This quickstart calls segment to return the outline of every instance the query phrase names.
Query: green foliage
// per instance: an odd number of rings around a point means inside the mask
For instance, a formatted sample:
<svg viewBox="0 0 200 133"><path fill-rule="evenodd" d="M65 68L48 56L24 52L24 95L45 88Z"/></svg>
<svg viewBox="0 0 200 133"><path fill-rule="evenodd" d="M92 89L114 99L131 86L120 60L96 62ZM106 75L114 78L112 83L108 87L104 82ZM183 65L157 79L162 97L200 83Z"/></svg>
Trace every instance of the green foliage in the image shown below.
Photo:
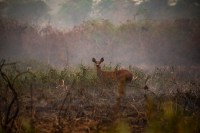
<svg viewBox="0 0 200 133"><path fill-rule="evenodd" d="M97 77L96 76L96 72L93 70L81 64L78 66L78 71L76 73L76 78L77 84L80 84L83 88L83 86L88 87L94 84Z"/></svg>
<svg viewBox="0 0 200 133"><path fill-rule="evenodd" d="M149 104L153 101L149 102L148 101L148 106L147 111L149 111L148 116L149 123L147 127L145 132L148 133L161 133L159 132L166 133L172 132L181 133L185 133L194 132L194 133L198 132L198 131L200 127L199 123L199 119L197 115L193 114L187 115L183 112L181 108L177 108L173 101L167 101L163 102L160 110L156 112L156 108L150 108L153 107Z"/></svg>
<svg viewBox="0 0 200 133"><path fill-rule="evenodd" d="M130 66L129 65L129 69L133 74L133 78L136 78L134 82L131 84L135 87L133 88L138 88L136 89L144 87L145 83L145 81L147 77L144 71L136 67Z"/></svg>
<svg viewBox="0 0 200 133"><path fill-rule="evenodd" d="M68 76L70 73L69 69L65 68L60 72L60 79L65 79L65 81L68 77Z"/></svg>
<svg viewBox="0 0 200 133"><path fill-rule="evenodd" d="M131 133L132 131L130 126L126 119L120 118L114 121L113 122L111 126L104 132L108 133Z"/></svg>
<svg viewBox="0 0 200 133"><path fill-rule="evenodd" d="M6 67L5 72L9 75L10 79L13 79L14 74L17 74L18 72L27 71L27 70L33 73L34 75L35 76L29 75L25 75L20 77L16 82L16 86L19 86L16 88L22 88L26 86L32 82L38 86L40 86L43 88L55 87L59 84L57 83L61 80L64 80L66 85L69 85L74 83L75 81L75 86L88 87L93 86L99 84L95 69L89 67L82 64L80 64L76 67L72 68L71 67L67 67L61 70L56 69L50 66L38 61L34 60L27 60L16 64L15 68L11 67ZM145 73L140 70L134 67L129 67L129 69L133 74L134 72L134 77L135 77L139 78L132 84L135 86L140 86L141 83L142 85L145 79ZM103 64L102 69L106 71L112 71L121 69L121 65L117 64L116 66L112 66L111 62L109 65L104 65Z"/></svg>
<svg viewBox="0 0 200 133"><path fill-rule="evenodd" d="M65 82L65 84L71 84L74 82L78 85L85 86L83 85L88 86L92 84L94 79L96 79L96 72L93 70L81 64L76 68L70 68L68 67L61 70L56 69L42 63L40 64L39 62L29 60L31 61L24 62L17 67L20 67L23 63L23 67L19 69L22 70L26 68L26 66L30 67L31 69L30 71L34 73L34 83L40 86L47 88L51 87L55 87L57 86L59 81L62 80L66 81ZM31 76L26 76L20 79L23 81L26 81L27 83L28 78L31 78ZM9 70L8 73L10 72ZM12 74L11 75L12 77Z"/></svg>
<svg viewBox="0 0 200 133"><path fill-rule="evenodd" d="M48 79L49 81L47 82L52 83L58 80L60 75L60 72L59 74L57 70L52 68L52 69L49 70L47 74L48 75Z"/></svg>
<svg viewBox="0 0 200 133"><path fill-rule="evenodd" d="M123 120L118 120L116 123L116 132L114 133L131 133L131 129L127 121Z"/></svg>
<svg viewBox="0 0 200 133"><path fill-rule="evenodd" d="M21 124L23 132L26 133L36 133L36 131L31 125L31 119L28 118L24 118L20 121L22 121L22 124Z"/></svg>

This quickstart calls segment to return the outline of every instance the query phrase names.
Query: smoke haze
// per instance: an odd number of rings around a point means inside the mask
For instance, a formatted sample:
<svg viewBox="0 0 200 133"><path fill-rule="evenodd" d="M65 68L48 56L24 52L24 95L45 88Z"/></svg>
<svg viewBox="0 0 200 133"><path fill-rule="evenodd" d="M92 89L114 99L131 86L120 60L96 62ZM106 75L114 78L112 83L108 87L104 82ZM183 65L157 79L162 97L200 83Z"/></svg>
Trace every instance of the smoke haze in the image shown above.
<svg viewBox="0 0 200 133"><path fill-rule="evenodd" d="M17 2L9 1L0 1L0 12L1 16L0 25L0 57L3 58L13 60L36 59L55 66L77 65L78 64L93 65L91 60L93 56L97 59L104 57L106 64L119 65L126 67L130 65L136 66L140 66L144 65L148 66L163 65L174 65L199 66L200 62L200 49L199 40L200 36L199 9L200 4L197 0L191 1L185 0L172 2L166 0L161 2L157 0L141 1L131 1L133 0L121 1L104 0L98 1L89 0L83 1L67 1L63 0L55 1L51 0L47 1L35 0L17 0Z"/></svg>

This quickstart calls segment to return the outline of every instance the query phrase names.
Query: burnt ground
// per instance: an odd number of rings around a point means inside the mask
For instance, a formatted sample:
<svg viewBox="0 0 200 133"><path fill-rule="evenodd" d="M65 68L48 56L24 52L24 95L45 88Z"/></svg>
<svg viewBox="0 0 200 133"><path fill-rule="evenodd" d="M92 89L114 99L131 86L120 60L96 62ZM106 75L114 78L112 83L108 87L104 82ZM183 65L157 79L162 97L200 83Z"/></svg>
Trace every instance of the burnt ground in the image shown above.
<svg viewBox="0 0 200 133"><path fill-rule="evenodd" d="M139 132L143 132L147 123L147 119L145 109L145 94L144 90L134 89L131 87L127 87L126 95L121 101L120 107L116 103L116 98L115 91L114 87L100 87L87 89L79 87L81 88L68 87L66 91L66 89L62 87L58 88L40 89L36 89L33 95L33 102L32 104L33 108L30 107L31 99L28 95L23 101L28 105L26 107L25 105L26 115L22 111L21 115L25 115L24 118L30 121L31 115L33 119L33 126L37 132L116 132L125 129L129 131Z"/></svg>
<svg viewBox="0 0 200 133"><path fill-rule="evenodd" d="M153 73L149 79L145 77L141 78L127 85L126 90L126 95L121 99L120 106L117 102L116 96L117 88L114 84L105 84L100 82L94 78L88 79L85 76L75 75L75 79L69 82L69 78L66 78L66 85L60 86L54 83L54 76L51 77L53 82L51 82L48 74L43 76L43 79L39 73L35 79L30 78L30 80L25 77L21 77L21 81L16 81L15 89L12 85L8 86L11 80L1 81L0 88L0 115L1 123L0 132L5 132L30 133L34 132L39 133L89 133L103 133L107 132L112 133L125 133L162 132L166 133L171 132L186 133L191 132L198 133L200 130L199 120L200 122L200 103L200 95L199 91L200 85L197 76L193 79L187 75L174 77L171 73L159 70ZM14 118L13 115L17 112L18 113Z"/></svg>

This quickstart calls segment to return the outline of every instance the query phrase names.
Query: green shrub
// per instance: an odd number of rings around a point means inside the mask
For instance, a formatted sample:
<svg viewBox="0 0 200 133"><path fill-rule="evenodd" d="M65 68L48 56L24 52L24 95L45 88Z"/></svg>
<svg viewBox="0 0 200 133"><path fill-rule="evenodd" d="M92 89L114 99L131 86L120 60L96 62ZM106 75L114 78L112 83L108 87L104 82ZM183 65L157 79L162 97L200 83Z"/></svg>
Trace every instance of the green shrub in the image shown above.
<svg viewBox="0 0 200 133"><path fill-rule="evenodd" d="M148 121L148 125L145 132L148 133L168 133L172 132L181 133L191 133L189 132L197 133L200 128L199 119L200 121L198 114L193 114L187 115L183 110L181 107L177 107L175 103L172 101L164 101L161 105L161 106L160 110L157 110L156 106L151 103L154 102L150 100L152 99L148 99L147 104L146 108L147 112Z"/></svg>

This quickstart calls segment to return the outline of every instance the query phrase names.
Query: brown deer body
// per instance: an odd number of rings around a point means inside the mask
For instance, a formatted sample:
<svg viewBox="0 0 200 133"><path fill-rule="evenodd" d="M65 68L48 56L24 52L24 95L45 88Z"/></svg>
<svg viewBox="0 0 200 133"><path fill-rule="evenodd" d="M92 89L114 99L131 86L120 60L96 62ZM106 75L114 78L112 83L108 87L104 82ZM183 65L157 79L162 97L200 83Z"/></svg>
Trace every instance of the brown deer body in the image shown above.
<svg viewBox="0 0 200 133"><path fill-rule="evenodd" d="M101 70L101 68L100 64L104 61L104 58L101 58L100 61L96 61L96 59L94 58L92 58L92 61L95 63L97 71L97 75L100 79L104 81L111 80L116 81L118 84L118 97L119 101L120 99L125 93L125 89L127 82L131 82L133 78L133 74L129 71L124 69L119 70L111 71L110 72Z"/></svg>

